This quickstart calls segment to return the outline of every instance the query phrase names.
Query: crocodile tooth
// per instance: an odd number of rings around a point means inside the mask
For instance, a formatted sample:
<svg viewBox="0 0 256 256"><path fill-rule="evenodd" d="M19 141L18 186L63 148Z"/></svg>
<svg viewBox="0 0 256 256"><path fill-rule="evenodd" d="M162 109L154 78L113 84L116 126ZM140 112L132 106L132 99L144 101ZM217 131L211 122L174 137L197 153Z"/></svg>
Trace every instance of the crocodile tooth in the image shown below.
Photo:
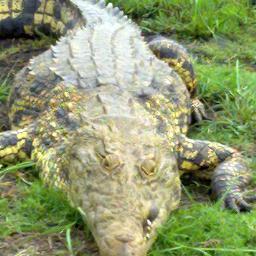
<svg viewBox="0 0 256 256"><path fill-rule="evenodd" d="M148 218L147 221L146 221L148 226L152 226L152 223Z"/></svg>

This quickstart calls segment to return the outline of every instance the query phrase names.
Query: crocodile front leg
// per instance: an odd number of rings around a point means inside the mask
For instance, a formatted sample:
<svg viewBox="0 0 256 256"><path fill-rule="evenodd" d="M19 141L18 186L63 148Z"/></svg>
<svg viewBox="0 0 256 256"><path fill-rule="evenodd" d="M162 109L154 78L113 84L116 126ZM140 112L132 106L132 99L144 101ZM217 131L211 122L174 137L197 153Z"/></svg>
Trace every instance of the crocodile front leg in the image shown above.
<svg viewBox="0 0 256 256"><path fill-rule="evenodd" d="M205 110L203 103L196 97L196 93L197 85L196 77L191 59L188 52L183 46L176 42L162 36L156 36L158 37L148 38L149 47L156 56L157 57L165 62L173 69L177 72L182 79L191 95L192 119L193 122L199 122L203 120L210 120Z"/></svg>
<svg viewBox="0 0 256 256"><path fill-rule="evenodd" d="M0 133L0 164L12 164L29 159L32 149L32 130L28 128L27 128L15 131L7 131Z"/></svg>
<svg viewBox="0 0 256 256"><path fill-rule="evenodd" d="M178 147L179 159L179 168L185 172L191 172L196 176L206 179L211 179L211 184L213 196L217 198L224 198L224 204L226 208L229 208L237 212L244 211L249 211L251 207L248 202L256 201L256 197L247 198L243 196L243 191L249 183L251 179L250 171L241 154L236 150L221 144L212 142L196 140L192 140L182 136Z"/></svg>
<svg viewBox="0 0 256 256"><path fill-rule="evenodd" d="M66 190L66 184L68 180L68 172L66 159L64 155L65 149L64 145L56 148L52 147L48 148L44 145L42 145L42 141L40 139L36 138L33 143L34 147L31 158L35 162L37 167L40 171L40 176L44 183L51 187L60 189L65 192Z"/></svg>

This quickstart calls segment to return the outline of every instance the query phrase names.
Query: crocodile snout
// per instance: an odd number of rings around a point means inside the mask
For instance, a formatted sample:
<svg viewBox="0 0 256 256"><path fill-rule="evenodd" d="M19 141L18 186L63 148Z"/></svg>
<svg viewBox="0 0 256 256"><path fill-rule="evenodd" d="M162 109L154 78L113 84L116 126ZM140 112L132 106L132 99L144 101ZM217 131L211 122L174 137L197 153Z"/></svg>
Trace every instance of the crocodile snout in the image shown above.
<svg viewBox="0 0 256 256"><path fill-rule="evenodd" d="M140 242L136 241L136 237L131 234L119 234L112 238L110 237L106 237L103 243L107 246L103 246L103 247L100 253L101 256L146 256L146 252L142 245L142 241Z"/></svg>

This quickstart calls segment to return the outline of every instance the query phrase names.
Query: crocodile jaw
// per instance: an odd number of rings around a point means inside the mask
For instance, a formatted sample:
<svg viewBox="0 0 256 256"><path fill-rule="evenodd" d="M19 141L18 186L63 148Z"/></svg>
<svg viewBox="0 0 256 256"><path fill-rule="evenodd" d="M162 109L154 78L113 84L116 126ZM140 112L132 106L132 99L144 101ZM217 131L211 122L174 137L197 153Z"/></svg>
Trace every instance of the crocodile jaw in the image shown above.
<svg viewBox="0 0 256 256"><path fill-rule="evenodd" d="M79 135L79 143L74 146L72 156L70 160L70 174L71 186L69 196L72 202L84 212L85 219L100 249L101 256L126 256L130 255L139 256L145 256L156 238L157 230L167 219L167 217L171 211L177 208L180 197L180 182L175 157L161 145L154 148L153 153L157 152L158 164L156 172L153 176L148 177L142 172L146 168L150 168L151 161L142 168L140 163L144 164L145 154L151 158L152 156L148 154L148 150L151 150L149 143L150 138L147 139L147 144L141 143L135 145L133 140L129 146L128 141L124 147L118 144L122 139L113 140L109 146L106 139L102 144L102 140L87 138L83 141ZM108 152L112 151L119 155L119 160L113 153L103 158L104 150ZM142 150L147 146L147 154ZM107 149L101 150L101 146L108 147Z"/></svg>
<svg viewBox="0 0 256 256"><path fill-rule="evenodd" d="M167 218L167 214L164 216L159 216L154 222L149 225L144 223L150 222L148 219L142 223L139 223L133 220L133 218L128 218L122 221L117 220L104 229L98 226L98 230L94 230L94 236L98 244L101 256L146 256L148 251L151 247L155 240L157 236L157 229L165 222Z"/></svg>

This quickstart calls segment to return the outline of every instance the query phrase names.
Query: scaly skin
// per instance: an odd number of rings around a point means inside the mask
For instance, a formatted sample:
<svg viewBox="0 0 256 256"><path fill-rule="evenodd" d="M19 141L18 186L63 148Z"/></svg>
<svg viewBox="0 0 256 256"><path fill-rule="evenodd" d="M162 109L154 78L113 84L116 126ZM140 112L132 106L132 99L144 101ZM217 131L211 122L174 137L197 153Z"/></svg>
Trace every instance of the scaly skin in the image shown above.
<svg viewBox="0 0 256 256"><path fill-rule="evenodd" d="M150 48L157 57L165 62L179 74L186 86L189 92L190 92L192 104L191 105L192 117L193 121L198 122L202 121L204 119L210 119L206 113L204 106L196 96L197 82L191 59L186 49L175 41L166 38L162 36L155 36L147 38L148 43Z"/></svg>
<svg viewBox="0 0 256 256"><path fill-rule="evenodd" d="M66 31L80 25L85 24L78 9L73 6L72 2L68 1L63 1L59 0L55 1L49 0L6 0L1 0L0 5L0 18L1 22L0 29L0 37L9 37L27 35L32 36L38 32L59 35L66 33Z"/></svg>
<svg viewBox="0 0 256 256"><path fill-rule="evenodd" d="M182 56L182 46L170 47L170 53L164 48L166 55L159 57L175 68L176 72L165 63L157 59L150 50L148 45L144 41L136 25L127 20L120 11L109 6L105 7L103 2L96 4L94 0L46 1L18 1L4 0L0 6L0 35L9 35L18 29L20 34L30 34L43 27L55 33L65 34L65 30L72 29L51 49L32 60L29 66L23 69L16 77L9 101L9 117L14 131L7 131L0 134L0 163L12 163L29 158L33 160L41 171L41 177L46 184L59 188L66 193L72 205L80 211L94 236L102 256L145 256L155 239L158 227L164 224L171 212L178 207L180 196L180 172L190 172L199 177L212 180L213 194L218 198L224 197L225 206L236 211L251 209L242 194L243 190L250 181L250 172L241 155L236 150L214 142L192 140L186 137L192 106L190 94L194 89L194 76L191 64L183 65L181 69L176 67L179 60L173 60L173 56ZM12 22L16 12L22 17L27 16L28 9L23 7L14 13L12 3L24 6L29 3L35 7L29 10L29 19ZM44 18L38 23L36 17L47 12L51 22ZM69 13L69 17L56 15L56 8L60 13L62 8ZM57 19L63 25L60 29L53 26ZM164 52L161 46L157 51ZM41 10L42 5L49 7ZM181 61L187 61L186 55ZM67 26L71 22L75 26Z"/></svg>

